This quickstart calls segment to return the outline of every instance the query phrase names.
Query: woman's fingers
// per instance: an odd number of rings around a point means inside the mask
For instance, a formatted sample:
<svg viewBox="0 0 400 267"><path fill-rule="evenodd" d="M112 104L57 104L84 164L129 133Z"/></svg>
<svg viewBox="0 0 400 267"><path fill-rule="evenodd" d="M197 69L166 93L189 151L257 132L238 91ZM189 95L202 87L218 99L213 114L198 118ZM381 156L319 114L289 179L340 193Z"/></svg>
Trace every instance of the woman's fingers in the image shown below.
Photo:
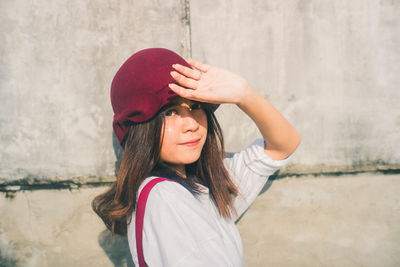
<svg viewBox="0 0 400 267"><path fill-rule="evenodd" d="M181 85L187 88L193 89L197 89L198 81L191 78L189 78L175 71L173 71L170 73L173 78Z"/></svg>
<svg viewBox="0 0 400 267"><path fill-rule="evenodd" d="M207 92L203 92L201 91L188 89L176 84L171 83L168 85L170 89L183 98L196 101L209 103L218 104L224 103L224 101L222 100L210 98L210 94Z"/></svg>
<svg viewBox="0 0 400 267"><path fill-rule="evenodd" d="M169 86L171 90L172 90L180 96L184 98L191 99L193 99L194 95L192 94L196 91L190 89L186 89L178 85L171 83L167 86Z"/></svg>
<svg viewBox="0 0 400 267"><path fill-rule="evenodd" d="M191 78L195 80L199 80L201 77L201 72L184 66L179 64L173 64L172 67L180 73L187 77Z"/></svg>
<svg viewBox="0 0 400 267"><path fill-rule="evenodd" d="M206 64L204 64L192 59L187 59L186 61L192 66L199 70L203 72L207 72L209 70L210 66Z"/></svg>

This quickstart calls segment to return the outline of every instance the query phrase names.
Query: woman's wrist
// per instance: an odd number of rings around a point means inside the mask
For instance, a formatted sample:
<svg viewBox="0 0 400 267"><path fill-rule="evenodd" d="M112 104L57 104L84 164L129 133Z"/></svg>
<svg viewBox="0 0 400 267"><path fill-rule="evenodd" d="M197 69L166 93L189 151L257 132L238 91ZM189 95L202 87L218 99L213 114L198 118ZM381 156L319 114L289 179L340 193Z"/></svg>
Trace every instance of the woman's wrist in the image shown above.
<svg viewBox="0 0 400 267"><path fill-rule="evenodd" d="M237 106L243 110L246 110L246 106L247 107L250 105L254 104L255 97L256 98L261 96L250 86L250 85L246 83L246 85L244 85L245 88L242 95L238 100L236 104L237 104Z"/></svg>

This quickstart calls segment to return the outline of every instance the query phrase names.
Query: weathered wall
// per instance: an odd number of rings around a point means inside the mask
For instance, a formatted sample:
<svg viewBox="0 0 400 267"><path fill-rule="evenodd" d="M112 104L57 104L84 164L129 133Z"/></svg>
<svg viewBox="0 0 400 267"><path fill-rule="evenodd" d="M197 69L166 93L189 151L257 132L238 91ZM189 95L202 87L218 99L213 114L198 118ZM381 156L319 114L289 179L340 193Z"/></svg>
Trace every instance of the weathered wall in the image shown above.
<svg viewBox="0 0 400 267"><path fill-rule="evenodd" d="M0 179L9 181L29 176L39 178L104 177L114 174L114 160L111 123L112 112L109 100L109 87L111 79L122 62L133 52L145 47L166 47L188 56L192 50L193 57L208 63L226 67L243 75L293 123L302 135L303 142L292 164L291 172L334 170L332 166L339 166L339 170L357 168L367 165L378 167L385 165L399 166L400 153L395 147L400 141L400 110L397 104L400 99L400 76L397 71L400 67L400 3L396 1L359 0L349 1L191 1L191 18L189 22L183 7L190 1L95 1L55 1L50 4L41 0L32 2L7 0L0 3L0 102ZM249 143L258 133L253 123L234 107L225 105L217 113L225 130L228 151L235 151Z"/></svg>
<svg viewBox="0 0 400 267"><path fill-rule="evenodd" d="M374 267L378 266L395 267L400 265L400 201L400 175L375 176L362 174L358 176L328 177L321 177L317 179L313 177L282 179L274 181L266 193L261 195L237 225L243 240L245 266L252 267L277 266L282 267L301 266ZM59 267L95 267L99 266L112 267L132 266L126 239L117 236L113 239L100 220L91 210L90 203L92 198L103 191L106 187L84 188L76 190L28 191L19 193L12 199L7 199L0 194L0 266Z"/></svg>
<svg viewBox="0 0 400 267"><path fill-rule="evenodd" d="M245 76L251 84L282 112L295 125L302 137L302 143L292 163L297 165L293 172L329 170L334 171L357 169L364 165L373 165L378 168L386 164L400 165L400 153L397 145L400 141L400 109L398 104L400 100L400 1L361 0L317 1L304 0L292 1L247 1L227 0L223 1L205 0L191 2L193 56L208 63L227 67ZM244 142L258 135L256 127L237 108L227 106L219 111L229 150L234 151L242 147Z"/></svg>
<svg viewBox="0 0 400 267"><path fill-rule="evenodd" d="M6 180L23 178L29 175L34 177L43 178L87 176L106 176L113 175L115 158L112 143L112 112L109 96L109 87L114 74L125 59L137 50L148 47L166 47L181 53L186 53L186 27L182 21L183 13L181 4L176 1L66 1L22 1L6 0L0 2L0 49L1 53L0 72L0 179Z"/></svg>

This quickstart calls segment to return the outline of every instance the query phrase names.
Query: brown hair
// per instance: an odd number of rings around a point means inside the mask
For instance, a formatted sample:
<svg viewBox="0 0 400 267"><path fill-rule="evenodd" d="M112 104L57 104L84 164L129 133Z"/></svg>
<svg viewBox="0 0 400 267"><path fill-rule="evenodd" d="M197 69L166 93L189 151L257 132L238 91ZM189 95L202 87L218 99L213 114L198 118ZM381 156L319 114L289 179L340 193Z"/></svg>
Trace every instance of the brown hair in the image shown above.
<svg viewBox="0 0 400 267"><path fill-rule="evenodd" d="M160 113L151 120L144 123L133 124L130 128L125 144L117 179L106 192L94 198L92 202L92 208L100 217L111 232L126 236L127 228L127 223L135 209L138 189L141 184L159 164L162 136L163 115ZM238 189L230 178L228 173L224 166L223 161L225 155L223 141L222 131L212 111L206 108L207 121L208 125L207 137L200 158L195 162L186 166L187 173L193 174L200 183L208 187L211 198L217 207L221 215L226 218L230 218L236 212L233 206L233 199L238 193ZM193 187L194 183L189 181L186 186ZM191 193L196 192L196 188L192 188ZM158 136L161 138L153 138Z"/></svg>

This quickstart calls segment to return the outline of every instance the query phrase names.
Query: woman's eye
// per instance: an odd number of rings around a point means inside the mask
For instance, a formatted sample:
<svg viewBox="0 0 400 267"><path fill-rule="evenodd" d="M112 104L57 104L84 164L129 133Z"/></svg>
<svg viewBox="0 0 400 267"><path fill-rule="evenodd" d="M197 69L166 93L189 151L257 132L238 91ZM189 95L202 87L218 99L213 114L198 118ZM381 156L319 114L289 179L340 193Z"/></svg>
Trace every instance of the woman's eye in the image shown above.
<svg viewBox="0 0 400 267"><path fill-rule="evenodd" d="M194 103L191 107L192 111L193 110L201 109L202 108L201 104L197 103Z"/></svg>
<svg viewBox="0 0 400 267"><path fill-rule="evenodd" d="M165 116L171 116L177 114L177 110L173 109L170 109L165 111Z"/></svg>

